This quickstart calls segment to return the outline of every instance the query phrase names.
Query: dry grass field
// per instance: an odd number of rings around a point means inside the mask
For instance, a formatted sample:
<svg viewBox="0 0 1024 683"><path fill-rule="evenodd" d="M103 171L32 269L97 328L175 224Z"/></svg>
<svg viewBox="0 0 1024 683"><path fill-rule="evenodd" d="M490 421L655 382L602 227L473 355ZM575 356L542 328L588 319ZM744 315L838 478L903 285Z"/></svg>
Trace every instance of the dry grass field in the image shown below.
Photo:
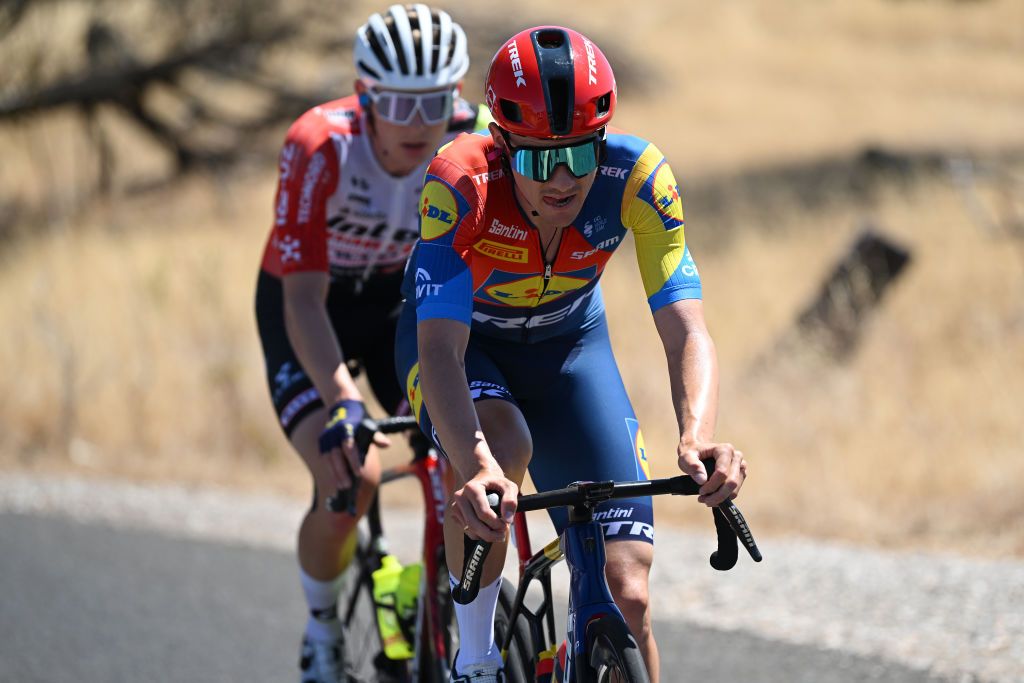
<svg viewBox="0 0 1024 683"><path fill-rule="evenodd" d="M719 435L740 445L752 463L743 506L756 530L846 538L860 542L1024 556L1024 306L1024 242L1011 231L1024 221L1024 168L1001 157L1024 149L1024 5L1014 0L968 2L867 0L855 3L770 0L640 5L623 18L621 3L596 0L585 18L544 11L540 0L527 0L506 33L534 23L566 22L588 33L620 68L619 125L657 142L672 162L689 203L687 233L705 283L706 310L723 369ZM111 198L84 201L95 166L75 116L62 112L0 129L0 211L14 198L33 206L0 251L0 467L214 483L306 495L306 477L273 422L251 308L256 269L270 220L274 179L271 140L266 164L244 166L230 174L195 174L178 183L140 194L124 190L135 181L164 174L168 161L127 122L114 121L119 162ZM848 359L837 363L813 347L778 344L866 221L911 251L913 261L863 331L862 343ZM985 160L966 192L944 167L862 193L834 187L812 205L787 196L756 202L733 181L745 172L853 156L869 143L909 153L933 150ZM674 430L662 357L628 243L614 261L604 282L616 349L660 476L673 473ZM706 525L705 514L675 501L659 507L661 518ZM467 25L495 26L493 12L478 5L450 8ZM352 75L332 63L303 79L338 78L343 92ZM477 58L466 91L476 97L486 64ZM733 201L724 209L705 199L712 190ZM61 20L72 28L81 17L70 10Z"/></svg>

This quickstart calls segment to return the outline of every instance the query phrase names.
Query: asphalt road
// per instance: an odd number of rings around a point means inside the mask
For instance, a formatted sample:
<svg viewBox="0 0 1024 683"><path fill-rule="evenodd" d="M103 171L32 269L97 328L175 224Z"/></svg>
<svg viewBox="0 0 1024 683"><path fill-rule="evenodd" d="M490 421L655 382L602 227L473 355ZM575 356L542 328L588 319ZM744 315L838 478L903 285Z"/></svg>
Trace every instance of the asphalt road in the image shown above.
<svg viewBox="0 0 1024 683"><path fill-rule="evenodd" d="M24 683L109 683L151 681L173 683L295 681L299 633L305 616L291 555L287 553L166 537L154 532L133 531L46 517L0 514L0 681ZM848 683L870 681L909 683L937 682L944 680L888 662L825 650L779 643L733 632L720 632L681 623L657 623L655 627L661 649L664 681L799 683Z"/></svg>

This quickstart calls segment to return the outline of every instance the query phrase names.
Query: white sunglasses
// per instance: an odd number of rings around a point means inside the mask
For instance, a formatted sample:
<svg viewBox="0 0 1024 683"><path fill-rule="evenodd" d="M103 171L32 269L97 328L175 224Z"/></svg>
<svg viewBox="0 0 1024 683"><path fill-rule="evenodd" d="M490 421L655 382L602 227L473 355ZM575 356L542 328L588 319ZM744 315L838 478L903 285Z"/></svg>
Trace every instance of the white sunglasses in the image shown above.
<svg viewBox="0 0 1024 683"><path fill-rule="evenodd" d="M451 117L456 89L418 93L385 90L379 91L370 88L367 92L374 106L375 114L385 121L400 125L409 125L413 120L418 111L424 124L433 125L446 121Z"/></svg>

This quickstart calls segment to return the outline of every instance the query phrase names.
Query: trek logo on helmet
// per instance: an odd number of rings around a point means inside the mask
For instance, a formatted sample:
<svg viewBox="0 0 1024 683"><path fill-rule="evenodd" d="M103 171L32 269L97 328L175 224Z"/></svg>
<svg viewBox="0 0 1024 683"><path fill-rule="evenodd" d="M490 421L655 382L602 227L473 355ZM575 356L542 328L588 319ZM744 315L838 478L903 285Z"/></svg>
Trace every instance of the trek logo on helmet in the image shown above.
<svg viewBox="0 0 1024 683"><path fill-rule="evenodd" d="M517 42L514 40L509 43L507 47L510 59L510 64L513 70L513 75L516 79L516 84L517 88L526 86L526 81L523 75L523 71L518 49Z"/></svg>
<svg viewBox="0 0 1024 683"><path fill-rule="evenodd" d="M596 58L593 44L587 38L583 37L583 41L587 55L589 84L592 85L597 85L597 69Z"/></svg>

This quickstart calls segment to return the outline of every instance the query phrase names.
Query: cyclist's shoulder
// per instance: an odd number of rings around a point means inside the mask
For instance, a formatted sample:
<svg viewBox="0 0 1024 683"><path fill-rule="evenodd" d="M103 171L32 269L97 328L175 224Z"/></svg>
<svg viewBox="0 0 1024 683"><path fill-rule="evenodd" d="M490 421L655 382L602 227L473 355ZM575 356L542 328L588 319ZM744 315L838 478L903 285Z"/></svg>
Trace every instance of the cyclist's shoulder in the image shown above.
<svg viewBox="0 0 1024 683"><path fill-rule="evenodd" d="M296 145L309 152L325 145L335 136L347 137L361 134L360 111L357 96L350 96L323 103L309 109L293 122L286 135L285 145Z"/></svg>
<svg viewBox="0 0 1024 683"><path fill-rule="evenodd" d="M494 147L493 140L487 131L460 134L440 148L428 167L428 174L441 178L452 184L457 183L460 179L465 178L472 182L473 178L482 173L486 174L491 166L500 167Z"/></svg>
<svg viewBox="0 0 1024 683"><path fill-rule="evenodd" d="M609 126L608 131L606 148L607 154L605 162L632 170L639 165L646 166L652 163L656 164L665 158L655 144L641 137L613 127Z"/></svg>

